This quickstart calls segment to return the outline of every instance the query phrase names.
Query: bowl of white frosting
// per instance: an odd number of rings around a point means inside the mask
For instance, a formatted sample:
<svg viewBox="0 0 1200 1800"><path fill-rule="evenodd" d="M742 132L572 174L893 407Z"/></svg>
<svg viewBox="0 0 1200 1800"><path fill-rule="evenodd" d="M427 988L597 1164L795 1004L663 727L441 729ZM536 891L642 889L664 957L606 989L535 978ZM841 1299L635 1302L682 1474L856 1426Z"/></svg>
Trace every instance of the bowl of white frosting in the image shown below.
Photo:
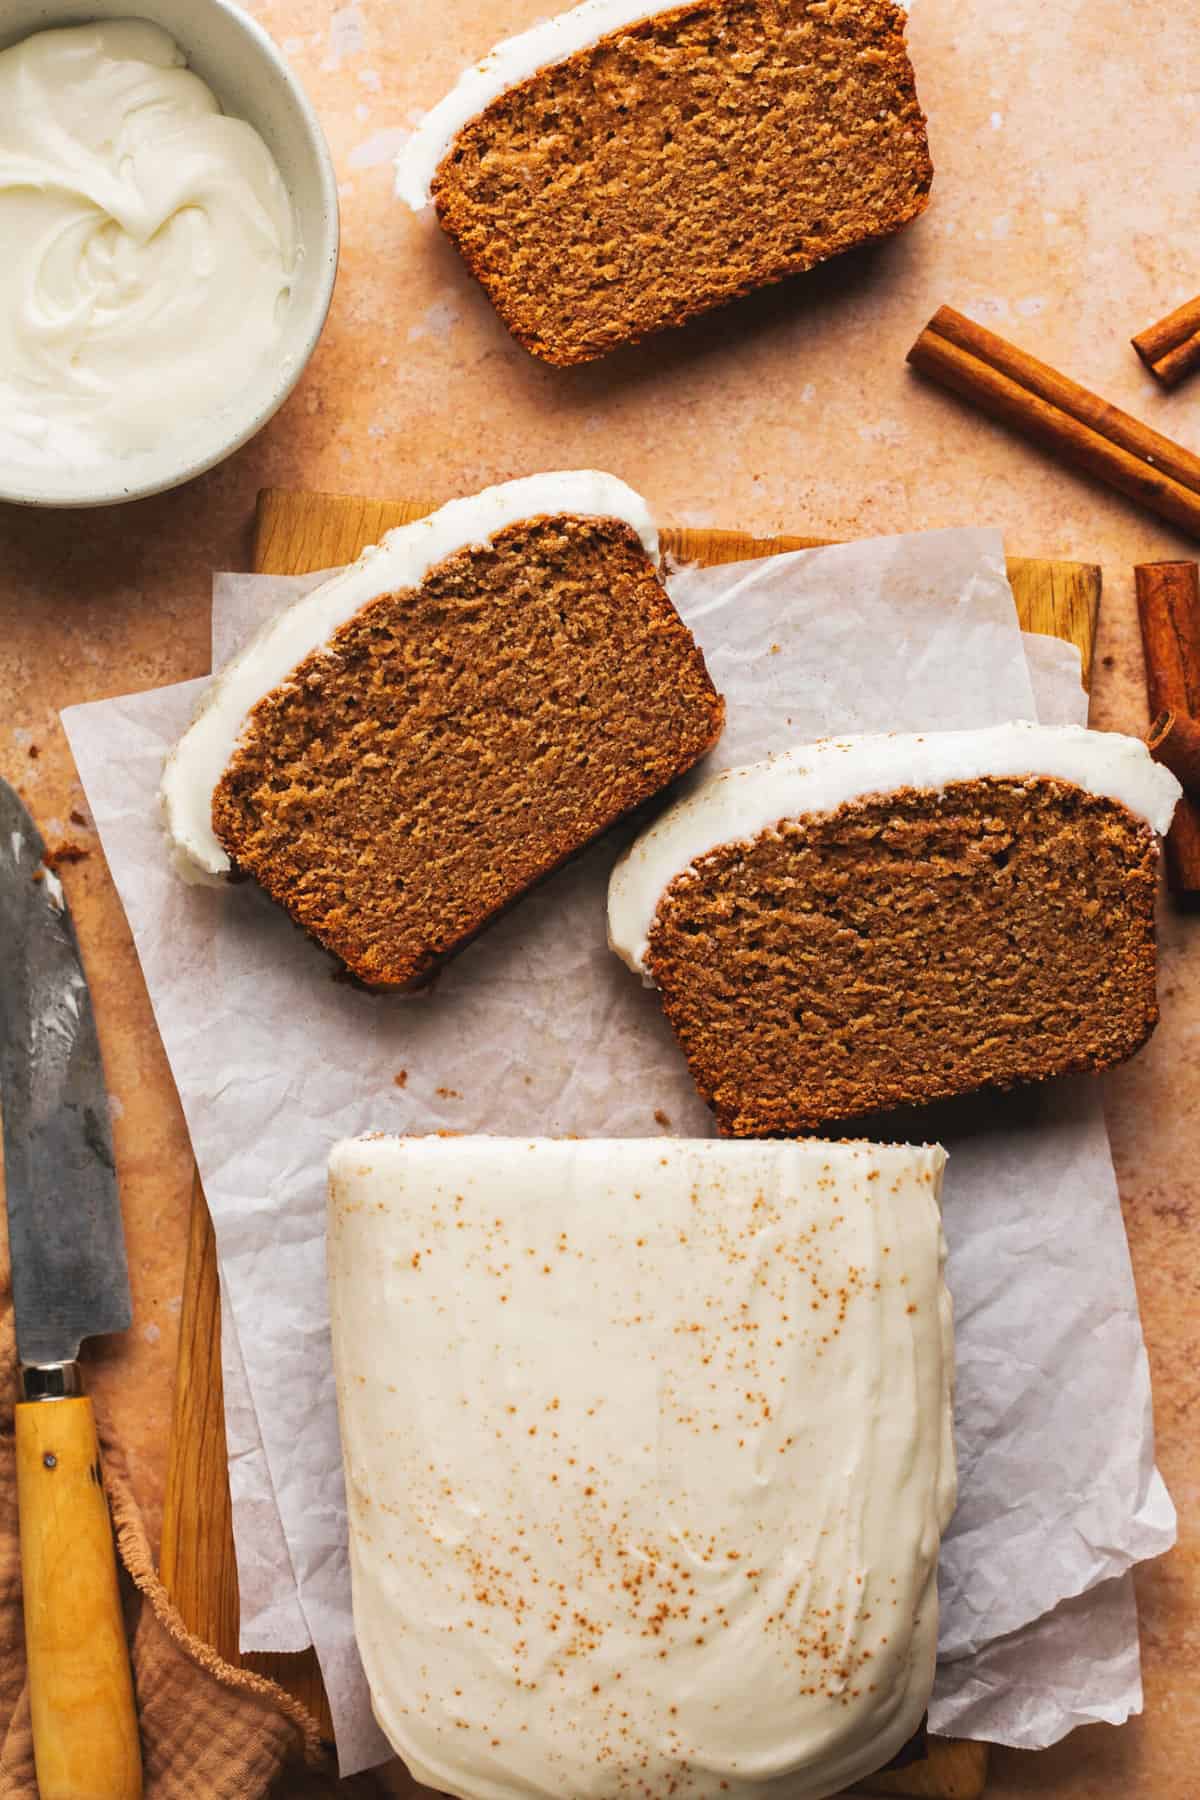
<svg viewBox="0 0 1200 1800"><path fill-rule="evenodd" d="M254 21L226 0L88 0L74 10L42 0L4 0L0 20L0 499L35 505L80 506L121 502L173 487L215 465L259 430L293 390L318 340L333 292L338 252L338 195L330 154L313 108L277 48Z"/></svg>

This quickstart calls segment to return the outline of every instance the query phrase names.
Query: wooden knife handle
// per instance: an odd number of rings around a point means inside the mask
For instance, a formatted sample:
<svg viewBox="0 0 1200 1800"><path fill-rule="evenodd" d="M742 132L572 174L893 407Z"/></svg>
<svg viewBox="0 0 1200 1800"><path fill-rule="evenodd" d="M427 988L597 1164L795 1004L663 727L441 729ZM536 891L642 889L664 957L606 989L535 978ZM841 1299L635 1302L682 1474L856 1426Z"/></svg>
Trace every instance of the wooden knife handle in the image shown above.
<svg viewBox="0 0 1200 1800"><path fill-rule="evenodd" d="M18 1503L27 1660L39 1800L139 1800L142 1793L141 1755L129 1657L121 1611L113 1536L102 1478L92 1404L86 1397L18 1404L15 1414Z"/></svg>

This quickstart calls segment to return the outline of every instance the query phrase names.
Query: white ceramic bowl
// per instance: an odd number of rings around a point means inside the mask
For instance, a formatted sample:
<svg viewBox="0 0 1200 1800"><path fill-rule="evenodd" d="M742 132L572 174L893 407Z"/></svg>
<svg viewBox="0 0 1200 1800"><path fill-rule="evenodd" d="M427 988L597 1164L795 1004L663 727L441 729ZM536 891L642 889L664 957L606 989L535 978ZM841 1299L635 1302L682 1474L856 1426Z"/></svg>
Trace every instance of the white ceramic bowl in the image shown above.
<svg viewBox="0 0 1200 1800"><path fill-rule="evenodd" d="M227 0L82 0L75 5L47 0L0 0L0 50L39 30L112 18L141 18L161 26L177 41L193 71L209 85L227 113L253 124L273 153L294 205L303 252L276 361L215 416L199 422L188 442L85 468L54 470L24 468L0 459L0 500L40 506L90 506L123 502L174 487L214 466L252 437L278 409L295 386L317 342L328 311L337 269L339 230L336 182L330 154L314 109L277 47L255 21Z"/></svg>

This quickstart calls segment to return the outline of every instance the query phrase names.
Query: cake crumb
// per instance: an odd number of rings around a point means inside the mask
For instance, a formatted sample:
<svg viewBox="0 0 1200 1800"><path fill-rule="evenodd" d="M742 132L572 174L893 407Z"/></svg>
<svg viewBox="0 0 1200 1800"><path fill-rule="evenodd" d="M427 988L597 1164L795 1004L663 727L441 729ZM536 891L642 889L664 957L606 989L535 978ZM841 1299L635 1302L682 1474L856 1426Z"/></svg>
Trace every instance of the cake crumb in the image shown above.
<svg viewBox="0 0 1200 1800"><path fill-rule="evenodd" d="M415 989L539 878L694 765L718 738L725 713L701 655L635 530L622 519L563 514L518 522L446 556L408 594L376 596L337 628L336 637L312 650L249 723L213 792L212 825L230 858L289 911L294 920L372 990ZM524 720L545 750L532 759L509 722ZM297 859L297 833L312 827L310 848ZM488 618L486 646L471 621ZM397 813L412 818L413 830L396 830Z"/></svg>
<svg viewBox="0 0 1200 1800"><path fill-rule="evenodd" d="M671 1120L668 1114L662 1108L657 1108L654 1112L653 1116L656 1123L664 1129L669 1129L671 1125Z"/></svg>
<svg viewBox="0 0 1200 1800"><path fill-rule="evenodd" d="M406 1069L402 1069L394 1075L393 1080L396 1087L402 1089L406 1087L408 1078L408 1074Z"/></svg>
<svg viewBox="0 0 1200 1800"><path fill-rule="evenodd" d="M436 1090L437 1096L444 1099L448 1099L452 1098L456 1099L462 1097L459 1091L450 1087L440 1086Z"/></svg>
<svg viewBox="0 0 1200 1800"><path fill-rule="evenodd" d="M510 331L532 354L558 366L582 363L897 230L925 209L933 172L911 63L894 14L865 0L815 0L793 7L742 7L720 0L714 5L649 18L622 43L616 80L611 50L599 42L533 74L462 127L432 181L438 220L486 291ZM520 167L519 198L495 170ZM663 167L670 169L670 202L663 199ZM613 139L620 140L620 162L609 163ZM564 171L586 172L585 179L566 181Z"/></svg>
<svg viewBox="0 0 1200 1800"><path fill-rule="evenodd" d="M37 760L40 755L40 747L35 743L31 743L28 748L27 753L30 760Z"/></svg>
<svg viewBox="0 0 1200 1800"><path fill-rule="evenodd" d="M1064 1071L1111 1068L1136 1052L1156 1021L1153 919L1157 850L1143 823L1117 801L1045 775L1023 780L985 774L935 790L897 785L885 795L859 797L823 815L796 819L706 854L702 878L674 883L657 905L647 962L698 1087L723 1132L741 1137L803 1132L894 1108L1042 1080ZM921 930L896 926L920 912Z"/></svg>

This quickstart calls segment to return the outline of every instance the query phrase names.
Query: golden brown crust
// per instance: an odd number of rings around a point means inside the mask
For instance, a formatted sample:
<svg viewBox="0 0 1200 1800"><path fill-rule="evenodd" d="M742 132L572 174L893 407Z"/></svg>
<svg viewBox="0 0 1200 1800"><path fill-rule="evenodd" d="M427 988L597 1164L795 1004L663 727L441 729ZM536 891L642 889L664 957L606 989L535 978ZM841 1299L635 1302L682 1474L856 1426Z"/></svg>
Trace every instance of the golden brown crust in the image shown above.
<svg viewBox="0 0 1200 1800"><path fill-rule="evenodd" d="M562 366L590 360L898 229L925 209L932 177L925 125L904 40L904 14L889 0L701 0L616 32L502 94L459 133L434 177L437 215L514 336L535 356Z"/></svg>
<svg viewBox="0 0 1200 1800"><path fill-rule="evenodd" d="M1156 1024L1154 906L1158 849L1151 828L1117 803L1050 778L988 779L865 799L713 851L675 880L660 903L650 937L649 966L698 1088L728 1134L752 1136L811 1131L829 1123L1071 1072L1106 1069L1135 1053Z"/></svg>
<svg viewBox="0 0 1200 1800"><path fill-rule="evenodd" d="M431 570L417 589L381 597L364 607L253 711L241 742L213 796L213 828L228 854L362 981L376 987L407 987L425 976L527 889L631 809L691 767L718 737L725 713L699 652L633 530L621 521L558 516L509 526L484 547L461 550Z"/></svg>

